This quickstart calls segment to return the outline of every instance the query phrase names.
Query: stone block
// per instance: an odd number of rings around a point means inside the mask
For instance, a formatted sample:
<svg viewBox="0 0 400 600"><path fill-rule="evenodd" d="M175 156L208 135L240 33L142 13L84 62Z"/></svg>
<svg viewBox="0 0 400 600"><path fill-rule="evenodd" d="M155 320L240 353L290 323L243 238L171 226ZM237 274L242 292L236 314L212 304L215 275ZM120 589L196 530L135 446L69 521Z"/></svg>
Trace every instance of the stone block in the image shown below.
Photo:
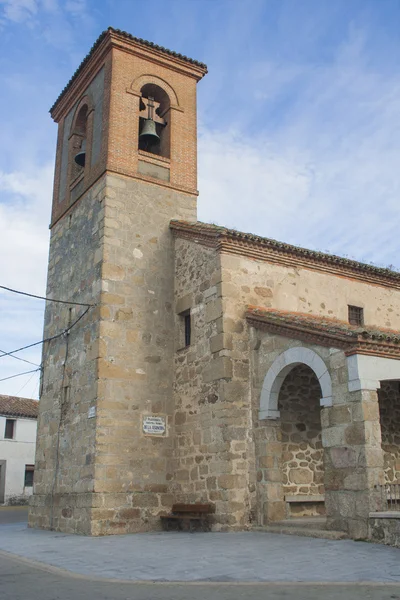
<svg viewBox="0 0 400 600"><path fill-rule="evenodd" d="M220 379L227 379L232 377L232 362L230 358L226 357L219 357L209 361L203 372L203 379L205 383L213 381Z"/></svg>
<svg viewBox="0 0 400 600"><path fill-rule="evenodd" d="M352 490L356 491L361 490L365 490L367 486L367 479L365 473L360 473L353 471L347 475L344 479L343 484L343 490Z"/></svg>
<svg viewBox="0 0 400 600"><path fill-rule="evenodd" d="M121 266L108 263L103 263L102 268L102 277L107 280L116 281L122 281L125 277L125 270Z"/></svg>
<svg viewBox="0 0 400 600"><path fill-rule="evenodd" d="M366 440L366 434L365 427L363 422L359 422L349 425L345 430L345 444L350 445L361 445L365 444Z"/></svg>
<svg viewBox="0 0 400 600"><path fill-rule="evenodd" d="M384 461L382 449L381 447L365 447L361 449L359 454L358 463L360 467L383 468Z"/></svg>
<svg viewBox="0 0 400 600"><path fill-rule="evenodd" d="M330 455L333 467L336 468L344 468L355 467L357 464L357 453L353 448L349 447L335 447L330 449Z"/></svg>
<svg viewBox="0 0 400 600"><path fill-rule="evenodd" d="M297 484L309 484L312 482L313 476L312 472L308 470L304 469L290 469L289 474L290 480Z"/></svg>
<svg viewBox="0 0 400 600"><path fill-rule="evenodd" d="M232 350L232 335L220 333L210 338L210 349L212 353L218 352L224 349Z"/></svg>
<svg viewBox="0 0 400 600"><path fill-rule="evenodd" d="M240 404L246 399L248 392L248 382L239 381L233 380L235 381L222 381L220 384L220 398L221 402L239 403Z"/></svg>
<svg viewBox="0 0 400 600"><path fill-rule="evenodd" d="M145 508L151 507L155 507L159 506L159 499L156 494L148 493L134 493L132 499L132 507Z"/></svg>
<svg viewBox="0 0 400 600"><path fill-rule="evenodd" d="M329 420L330 426L334 426L351 422L351 411L350 406L346 405L336 405L329 408Z"/></svg>
<svg viewBox="0 0 400 600"><path fill-rule="evenodd" d="M347 474L347 470L343 469L332 469L326 467L324 481L326 489L330 491L335 490L335 491L343 489L344 482L344 478L345 478Z"/></svg>
<svg viewBox="0 0 400 600"><path fill-rule="evenodd" d="M331 427L327 429L322 430L322 444L324 448L346 445L345 438L345 432L343 426L338 426L334 427Z"/></svg>
<svg viewBox="0 0 400 600"><path fill-rule="evenodd" d="M187 294L177 299L176 304L175 310L177 314L180 314L187 311L192 308L193 308L194 304L193 294Z"/></svg>
<svg viewBox="0 0 400 600"><path fill-rule="evenodd" d="M256 295L261 297L262 298L272 298L273 296L273 291L271 288L261 287L256 286L254 289L254 291Z"/></svg>
<svg viewBox="0 0 400 600"><path fill-rule="evenodd" d="M236 475L227 474L218 476L218 484L219 488L224 489L239 489L246 485L246 481L245 477L241 475Z"/></svg>
<svg viewBox="0 0 400 600"><path fill-rule="evenodd" d="M284 520L286 516L286 507L285 502L280 501L274 502L267 501L269 502L265 506L265 515L267 522L271 522Z"/></svg>
<svg viewBox="0 0 400 600"><path fill-rule="evenodd" d="M123 520L128 519L138 519L140 516L140 509L136 508L123 508L118 511L118 518Z"/></svg>
<svg viewBox="0 0 400 600"><path fill-rule="evenodd" d="M259 459L259 466L262 468L273 468L275 465L275 457L273 456L261 456Z"/></svg>
<svg viewBox="0 0 400 600"><path fill-rule="evenodd" d="M217 299L209 301L206 305L205 314L205 319L206 323L214 321L223 316L222 301L219 297Z"/></svg>
<svg viewBox="0 0 400 600"><path fill-rule="evenodd" d="M119 309L116 313L116 317L115 317L117 321L127 321L132 320L133 316L133 309L131 308L122 308L124 309Z"/></svg>
<svg viewBox="0 0 400 600"><path fill-rule="evenodd" d="M284 501L284 488L281 482L266 482L265 486L266 496L270 502Z"/></svg>
<svg viewBox="0 0 400 600"><path fill-rule="evenodd" d="M321 428L324 429L329 427L329 414L331 409L329 408L321 408L320 414L321 422Z"/></svg>
<svg viewBox="0 0 400 600"><path fill-rule="evenodd" d="M225 318L224 321L224 331L228 333L242 333L244 329L244 327L243 318L234 319L230 318Z"/></svg>
<svg viewBox="0 0 400 600"><path fill-rule="evenodd" d="M364 540L368 539L368 519L351 519L351 517L348 521L348 532L351 538L355 540Z"/></svg>

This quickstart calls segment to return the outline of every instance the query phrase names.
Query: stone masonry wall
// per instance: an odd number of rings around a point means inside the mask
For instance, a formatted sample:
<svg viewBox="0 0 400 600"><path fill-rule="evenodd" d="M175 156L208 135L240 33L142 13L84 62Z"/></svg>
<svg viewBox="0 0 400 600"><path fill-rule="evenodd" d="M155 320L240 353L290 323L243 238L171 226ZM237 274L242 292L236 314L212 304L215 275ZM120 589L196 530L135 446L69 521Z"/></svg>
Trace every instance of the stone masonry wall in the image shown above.
<svg viewBox="0 0 400 600"><path fill-rule="evenodd" d="M174 453L175 473L172 489L175 498L190 501L212 501L216 508L214 529L243 528L249 523L248 484L249 470L247 448L247 438L249 433L248 412L246 407L247 397L243 387L232 386L232 371L229 353L232 338L223 316L223 302L219 258L216 252L181 239L176 239L176 337L178 344L175 360L175 449ZM192 343L186 348L181 346L183 321L181 313L190 308L192 321Z"/></svg>
<svg viewBox="0 0 400 600"><path fill-rule="evenodd" d="M89 408L96 406L97 390L97 359L99 351L99 307L93 307L68 334L44 344L43 353L44 367L39 411L34 488L29 517L29 526L51 528L68 532L90 533L92 494L94 486L95 438L96 418L88 418ZM105 178L87 192L71 214L61 219L52 230L49 259L47 297L84 303L99 304L101 285L101 264L102 260L101 241L104 217ZM47 302L45 314L44 338L52 337L63 331L85 311L84 307Z"/></svg>
<svg viewBox="0 0 400 600"><path fill-rule="evenodd" d="M282 432L279 420L258 420L261 390L264 378L276 358L291 347L302 347L313 351L325 362L332 384L333 406L320 409L324 455L324 480L327 523L329 528L348 532L350 536L359 539L367 538L369 513L380 508L379 501L374 486L383 482L383 466L377 393L372 391L349 392L346 357L342 351L332 348L315 346L268 333L258 329L250 328L252 387L253 423L256 447L257 471L257 519L260 524L285 518L286 508L284 500L283 474L281 469L282 453Z"/></svg>
<svg viewBox="0 0 400 600"><path fill-rule="evenodd" d="M224 279L228 284L229 289L234 295L238 310L244 311L247 305L253 305L335 318L348 321L348 304L363 307L365 325L400 329L400 313L398 309L400 301L400 290L377 286L350 279L308 269L295 268L254 260L239 255L221 254L221 266L227 275Z"/></svg>
<svg viewBox="0 0 400 600"><path fill-rule="evenodd" d="M191 220L195 219L196 197L118 175L107 175L104 228L102 234L103 251L100 337L95 476L94 489L98 503L92 512L92 532L96 534L125 533L160 528L159 514L168 510L174 500L169 493L174 440L173 404L174 340L174 266L173 239L168 223L172 217ZM142 427L143 418L147 415L164 417L167 424L166 436L145 436Z"/></svg>
<svg viewBox="0 0 400 600"><path fill-rule="evenodd" d="M279 395L279 401L280 419L282 431L282 453L283 487L285 494L294 495L300 494L313 495L324 494L323 482L324 476L323 453L321 437L320 401L321 395L321 389L317 378L312 370L306 365L300 365L292 369L283 382Z"/></svg>
<svg viewBox="0 0 400 600"><path fill-rule="evenodd" d="M400 515L397 511L396 517L393 513L392 518L377 518L371 517L369 521L369 536L372 541L382 543L399 548L400 548Z"/></svg>
<svg viewBox="0 0 400 600"><path fill-rule="evenodd" d="M381 381L381 387L378 391L383 454L384 458L385 483L400 483L400 389L398 381Z"/></svg>
<svg viewBox="0 0 400 600"><path fill-rule="evenodd" d="M311 345L252 328L250 330L253 434L255 441L256 471L257 482L256 503L257 521L259 525L264 525L271 521L282 520L288 516L288 508L285 502L285 495L293 495L297 493L314 495L323 493L324 466L321 433L322 428L319 401L321 394L319 384L311 370L305 365L294 366L285 379L281 387L279 399L280 418L275 420L259 420L261 390L265 376L275 360L284 352L292 348L302 346L318 354L326 363L338 391L346 388L346 366L344 353L335 350ZM310 509L303 504L298 506L303 512ZM315 513L314 505L311 512Z"/></svg>

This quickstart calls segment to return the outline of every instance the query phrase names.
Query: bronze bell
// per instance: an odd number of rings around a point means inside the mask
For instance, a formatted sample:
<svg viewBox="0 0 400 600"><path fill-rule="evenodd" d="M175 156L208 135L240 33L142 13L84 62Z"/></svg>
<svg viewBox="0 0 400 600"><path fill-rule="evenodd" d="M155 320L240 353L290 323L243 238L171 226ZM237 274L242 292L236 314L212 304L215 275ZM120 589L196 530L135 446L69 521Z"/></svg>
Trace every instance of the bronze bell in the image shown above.
<svg viewBox="0 0 400 600"><path fill-rule="evenodd" d="M139 140L148 144L152 144L160 142L160 138L156 131L156 125L155 121L151 118L147 118L144 123L141 132L139 136Z"/></svg>
<svg viewBox="0 0 400 600"><path fill-rule="evenodd" d="M79 152L75 155L74 159L77 165L78 165L83 168L85 166L86 154L86 139L83 139Z"/></svg>

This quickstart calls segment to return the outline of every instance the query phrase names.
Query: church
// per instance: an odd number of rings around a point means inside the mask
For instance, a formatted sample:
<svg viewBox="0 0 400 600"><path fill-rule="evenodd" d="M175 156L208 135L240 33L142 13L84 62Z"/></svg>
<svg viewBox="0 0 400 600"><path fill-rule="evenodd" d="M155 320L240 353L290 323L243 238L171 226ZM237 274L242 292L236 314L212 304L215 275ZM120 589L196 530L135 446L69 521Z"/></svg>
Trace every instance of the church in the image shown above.
<svg viewBox="0 0 400 600"><path fill-rule="evenodd" d="M213 531L227 531L263 528L292 519L326 519L326 528L356 539L367 539L385 520L389 490L400 489L400 273L197 221L196 87L208 69L200 62L110 27L101 34L50 110L58 129L46 297L63 301L46 303L44 330L43 365L34 485L29 518L30 527L96 536L159 530L160 516L168 513L175 502L214 504Z"/></svg>

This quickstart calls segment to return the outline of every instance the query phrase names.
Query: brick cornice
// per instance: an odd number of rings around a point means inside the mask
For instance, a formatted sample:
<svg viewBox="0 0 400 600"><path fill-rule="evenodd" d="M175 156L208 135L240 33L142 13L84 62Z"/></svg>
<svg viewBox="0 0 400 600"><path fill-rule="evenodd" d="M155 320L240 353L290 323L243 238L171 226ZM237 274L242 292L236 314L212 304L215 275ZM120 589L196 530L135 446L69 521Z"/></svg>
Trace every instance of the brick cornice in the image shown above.
<svg viewBox="0 0 400 600"><path fill-rule="evenodd" d="M71 101L80 96L97 73L110 49L115 48L143 57L148 61L157 63L195 78L198 82L207 72L207 68L205 64L145 40L137 38L126 32L109 27L97 39L92 47L54 103L50 110L51 115L56 122L71 108Z"/></svg>
<svg viewBox="0 0 400 600"><path fill-rule="evenodd" d="M96 52L88 55L59 96L49 111L54 121L58 123L62 117L68 113L80 97L86 90L93 79L104 65L111 46L109 39L105 37L96 49Z"/></svg>
<svg viewBox="0 0 400 600"><path fill-rule="evenodd" d="M306 249L288 244L222 227L199 222L193 223L173 220L169 225L176 236L194 240L198 243L215 248L220 252L242 256L252 259L283 265L289 267L304 268L338 276L362 281L366 283L393 288L400 289L400 273L392 270L377 267L340 257Z"/></svg>
<svg viewBox="0 0 400 600"><path fill-rule="evenodd" d="M347 356L358 354L372 355L400 360L400 333L390 330L357 328L341 321L285 311L249 306L246 312L246 319L250 325L268 332L317 345L342 349Z"/></svg>

